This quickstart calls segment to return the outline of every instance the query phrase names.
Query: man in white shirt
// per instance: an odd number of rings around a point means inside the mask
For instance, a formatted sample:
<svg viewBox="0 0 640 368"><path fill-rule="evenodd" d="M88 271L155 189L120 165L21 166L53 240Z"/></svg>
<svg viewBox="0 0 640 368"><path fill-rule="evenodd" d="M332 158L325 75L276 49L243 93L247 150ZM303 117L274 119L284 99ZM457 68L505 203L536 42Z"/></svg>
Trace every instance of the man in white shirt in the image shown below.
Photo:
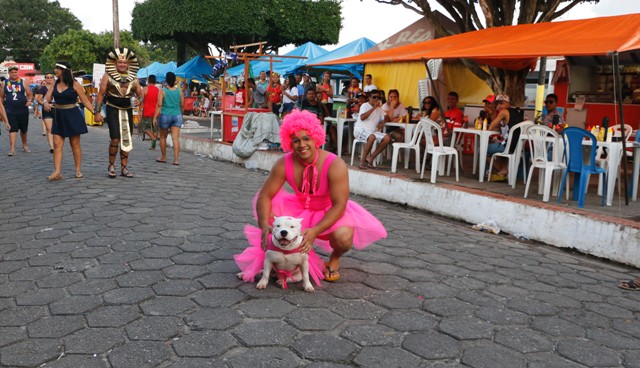
<svg viewBox="0 0 640 368"><path fill-rule="evenodd" d="M372 75L370 74L366 74L364 80L364 85L363 90L365 93L369 93L374 90L377 90L378 88L376 85L372 84Z"/></svg>
<svg viewBox="0 0 640 368"><path fill-rule="evenodd" d="M381 96L379 90L375 89L369 93L369 101L360 107L359 115L354 127L354 138L366 142L361 158L359 168L365 170L373 167L373 161L377 155L381 153L384 149L391 141L391 136L381 132L384 122L385 113L382 109ZM374 142L378 144L375 151L371 153Z"/></svg>

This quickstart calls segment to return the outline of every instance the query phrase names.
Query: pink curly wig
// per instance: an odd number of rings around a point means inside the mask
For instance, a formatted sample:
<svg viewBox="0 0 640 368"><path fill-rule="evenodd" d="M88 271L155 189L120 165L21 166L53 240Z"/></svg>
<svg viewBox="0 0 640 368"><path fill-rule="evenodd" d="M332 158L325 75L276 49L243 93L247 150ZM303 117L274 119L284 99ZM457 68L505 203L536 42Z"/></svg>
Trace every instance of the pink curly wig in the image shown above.
<svg viewBox="0 0 640 368"><path fill-rule="evenodd" d="M301 111L296 109L285 117L281 126L279 134L281 141L281 146L284 152L288 152L292 150L291 145L291 136L296 134L304 129L315 142L316 148L318 148L325 143L326 135L323 125L319 120L316 115L308 111Z"/></svg>

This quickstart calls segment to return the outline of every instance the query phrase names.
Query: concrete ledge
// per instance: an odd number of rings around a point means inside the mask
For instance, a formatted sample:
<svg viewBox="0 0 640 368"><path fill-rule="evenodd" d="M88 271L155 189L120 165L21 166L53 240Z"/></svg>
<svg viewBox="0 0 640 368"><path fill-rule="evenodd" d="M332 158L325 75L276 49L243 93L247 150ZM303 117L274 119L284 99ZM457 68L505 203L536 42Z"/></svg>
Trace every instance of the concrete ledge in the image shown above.
<svg viewBox="0 0 640 368"><path fill-rule="evenodd" d="M473 224L480 223L489 219L495 220L501 229L510 234L523 234L531 239L562 248L572 248L584 253L622 263L640 267L640 223L632 221L600 215L577 209L563 207L447 184L433 184L426 182L409 180L399 175L377 171L349 170L350 186L352 192L360 195L406 205ZM256 151L249 159L244 160L234 155L229 144L189 137L181 137L181 144L183 149L215 159L243 165L249 168L255 168L268 171L282 153L272 151Z"/></svg>

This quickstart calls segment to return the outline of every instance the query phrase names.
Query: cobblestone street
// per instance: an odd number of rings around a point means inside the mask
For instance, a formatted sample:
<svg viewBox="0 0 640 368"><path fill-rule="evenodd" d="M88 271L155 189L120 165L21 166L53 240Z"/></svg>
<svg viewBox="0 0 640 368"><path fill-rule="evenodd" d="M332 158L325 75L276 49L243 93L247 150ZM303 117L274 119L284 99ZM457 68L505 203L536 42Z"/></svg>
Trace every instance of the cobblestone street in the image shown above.
<svg viewBox="0 0 640 368"><path fill-rule="evenodd" d="M0 138L1 191L0 198L0 367L136 368L153 367L439 367L511 368L640 367L640 293L618 289L618 280L640 276L639 270L539 244L473 231L470 226L397 205L356 196L351 197L383 221L389 237L361 251L351 251L342 259L340 283L325 283L312 294L305 293L298 283L283 291L272 282L265 291L238 280L233 256L247 247L242 228L252 222L251 199L267 174L182 151L179 166L154 162L160 152L148 150L148 142L135 141L128 168L136 177L107 179L107 127L92 127L82 138L84 179L75 179L71 151L65 144L62 181L48 183L46 178L53 170L52 159L38 120L30 120L29 153L24 153L18 141L15 157L8 157L8 132L3 128Z"/></svg>

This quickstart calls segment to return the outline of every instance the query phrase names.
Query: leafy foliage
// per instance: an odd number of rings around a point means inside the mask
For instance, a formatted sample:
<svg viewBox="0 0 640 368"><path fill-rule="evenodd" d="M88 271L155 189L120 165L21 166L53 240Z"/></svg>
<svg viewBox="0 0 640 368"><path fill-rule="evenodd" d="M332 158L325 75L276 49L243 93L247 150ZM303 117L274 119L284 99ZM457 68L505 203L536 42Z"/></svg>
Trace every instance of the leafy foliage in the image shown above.
<svg viewBox="0 0 640 368"><path fill-rule="evenodd" d="M587 2L596 3L600 0L459 0L376 0L377 2L393 5L399 5L412 10L428 19L441 36L450 35L450 30L446 29L441 23L431 4L436 3L444 8L447 14L458 26L461 33L486 28L505 26L509 25L548 22L558 18L579 4ZM462 59L463 63L479 77L487 82L495 92L508 93L517 104L524 102L524 90L526 71L509 71L491 67L485 70L472 60Z"/></svg>
<svg viewBox="0 0 640 368"><path fill-rule="evenodd" d="M107 32L99 34L95 34L85 30L71 30L55 38L44 50L39 60L42 70L51 71L56 61L65 61L69 62L74 70L84 70L90 73L93 68L93 63L104 63L108 54L113 48L113 32ZM142 65L149 60L149 53L133 38L131 33L126 31L120 31L120 45L131 49L136 53Z"/></svg>
<svg viewBox="0 0 640 368"><path fill-rule="evenodd" d="M180 45L187 45L201 55L207 55L208 45L212 44L220 50L228 50L231 45L267 41L268 48L272 50L288 44L300 45L309 41L319 44L333 44L338 42L341 25L340 0L161 0L148 0L141 3L137 3L133 11L132 30L135 37L142 40L156 42L163 40L175 40Z"/></svg>
<svg viewBox="0 0 640 368"><path fill-rule="evenodd" d="M13 56L17 62L34 62L54 37L70 30L82 30L82 23L67 9L61 7L58 1L36 0L0 0L0 8L2 12L0 19L0 60L4 60L8 56Z"/></svg>

